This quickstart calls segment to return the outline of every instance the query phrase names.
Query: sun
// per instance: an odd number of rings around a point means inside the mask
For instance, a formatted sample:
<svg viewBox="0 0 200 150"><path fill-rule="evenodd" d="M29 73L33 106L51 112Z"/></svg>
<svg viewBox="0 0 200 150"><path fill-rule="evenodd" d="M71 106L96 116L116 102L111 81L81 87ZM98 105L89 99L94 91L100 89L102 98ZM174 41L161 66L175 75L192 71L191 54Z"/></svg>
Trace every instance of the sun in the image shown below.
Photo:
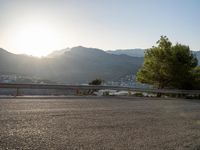
<svg viewBox="0 0 200 150"><path fill-rule="evenodd" d="M60 41L58 33L52 26L48 24L37 23L33 23L24 25L19 29L17 29L13 35L12 46L13 47L18 50L21 51L26 54L41 57L41 56L45 56L50 53L49 52L57 47L59 47Z"/></svg>

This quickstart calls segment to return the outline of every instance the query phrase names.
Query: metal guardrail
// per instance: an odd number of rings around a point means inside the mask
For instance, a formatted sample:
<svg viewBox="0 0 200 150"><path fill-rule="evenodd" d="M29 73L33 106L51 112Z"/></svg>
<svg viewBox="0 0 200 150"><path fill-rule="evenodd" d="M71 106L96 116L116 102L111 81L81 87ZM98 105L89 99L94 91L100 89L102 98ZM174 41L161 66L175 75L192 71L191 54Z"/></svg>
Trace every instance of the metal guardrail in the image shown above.
<svg viewBox="0 0 200 150"><path fill-rule="evenodd" d="M96 90L107 89L120 90L124 89L124 90L128 88L126 87L110 86L101 86L85 85L57 85L53 84L55 85L49 84L16 84L4 83L0 83L0 88L11 88L28 89L67 89L74 90L78 89L87 90L91 89L92 91L92 89Z"/></svg>
<svg viewBox="0 0 200 150"><path fill-rule="evenodd" d="M85 85L60 85L42 84L18 84L4 83L0 83L0 89L4 88L11 89L17 89L17 91L16 95L20 94L19 93L19 89L47 89L64 90L77 90L75 91L82 90L111 90L126 91L143 92L152 93L169 94L187 94L200 95L200 90L183 90L165 89L153 89L135 88L129 87L111 86L103 86Z"/></svg>

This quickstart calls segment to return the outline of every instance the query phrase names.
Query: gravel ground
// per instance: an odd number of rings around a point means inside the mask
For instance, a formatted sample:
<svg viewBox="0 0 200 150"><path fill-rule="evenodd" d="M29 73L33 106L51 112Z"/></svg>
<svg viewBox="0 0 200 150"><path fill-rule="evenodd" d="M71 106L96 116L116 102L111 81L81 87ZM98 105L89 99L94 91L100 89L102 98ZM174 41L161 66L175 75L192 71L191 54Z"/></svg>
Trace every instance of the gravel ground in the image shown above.
<svg viewBox="0 0 200 150"><path fill-rule="evenodd" d="M200 100L187 100L144 98L90 98L84 98L78 98L52 99L0 99L0 149L3 150L24 150L28 149L33 150L66 150L70 149L85 150L95 149L122 150L164 150L200 150Z"/></svg>

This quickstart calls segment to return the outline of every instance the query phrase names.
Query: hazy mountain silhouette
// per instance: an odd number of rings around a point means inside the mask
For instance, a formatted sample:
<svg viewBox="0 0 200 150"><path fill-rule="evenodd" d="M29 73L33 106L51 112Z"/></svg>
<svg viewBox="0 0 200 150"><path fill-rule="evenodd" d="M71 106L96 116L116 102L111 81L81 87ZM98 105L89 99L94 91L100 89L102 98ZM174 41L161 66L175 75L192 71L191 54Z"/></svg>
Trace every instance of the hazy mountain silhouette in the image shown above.
<svg viewBox="0 0 200 150"><path fill-rule="evenodd" d="M48 57L52 57L50 58L57 57L64 54L66 51L70 51L71 48L64 48L66 49L56 50L54 51L48 55L46 56Z"/></svg>
<svg viewBox="0 0 200 150"><path fill-rule="evenodd" d="M32 76L50 80L57 81L64 83L86 83L96 78L100 78L106 80L106 81L111 80L111 81L116 80L126 75L135 74L142 64L143 62L143 58L136 57L132 57L127 55L118 55L110 54L102 50L98 49L91 48L87 48L79 46L73 48L69 51L62 51L65 52L52 58L47 57L43 58L37 58L29 56L23 55L18 55L10 53L0 48L0 73L11 73L15 74Z"/></svg>
<svg viewBox="0 0 200 150"><path fill-rule="evenodd" d="M196 56L198 60L199 66L200 64L200 51L193 51Z"/></svg>
<svg viewBox="0 0 200 150"><path fill-rule="evenodd" d="M123 50L120 50L106 51L111 54L122 55L126 55L136 57L144 57L144 55L145 49L121 49ZM200 63L200 51L193 51L193 52L196 56L198 60L199 65Z"/></svg>
<svg viewBox="0 0 200 150"><path fill-rule="evenodd" d="M134 57L144 57L144 53L145 49L121 49L117 50L112 50L104 51L110 54L121 55L126 55ZM47 56L48 57L55 57L59 56L63 54L67 51L69 51L72 49L70 48L65 48L67 49L63 49L54 51Z"/></svg>
<svg viewBox="0 0 200 150"><path fill-rule="evenodd" d="M144 51L146 50L142 49L138 49L140 48L136 49L124 49L109 51L105 51L112 54L120 55L124 54L129 56L138 57L144 57Z"/></svg>

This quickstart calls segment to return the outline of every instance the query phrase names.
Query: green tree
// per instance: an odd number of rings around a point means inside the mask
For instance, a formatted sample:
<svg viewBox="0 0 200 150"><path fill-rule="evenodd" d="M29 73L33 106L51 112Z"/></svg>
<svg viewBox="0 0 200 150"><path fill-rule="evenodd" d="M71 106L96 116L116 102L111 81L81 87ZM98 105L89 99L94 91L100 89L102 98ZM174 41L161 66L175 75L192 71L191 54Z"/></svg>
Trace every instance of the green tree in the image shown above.
<svg viewBox="0 0 200 150"><path fill-rule="evenodd" d="M103 81L100 79L96 79L90 82L89 81L89 85L101 85Z"/></svg>
<svg viewBox="0 0 200 150"><path fill-rule="evenodd" d="M194 56L189 47L178 43L174 45L172 45L172 44L166 36L161 36L160 40L157 43L158 45L146 50L145 52L144 63L142 67L138 72L136 78L136 80L142 83L145 83L153 85L158 88L172 88L187 89L191 89L193 86L194 76L192 72L197 65L198 62L196 57Z"/></svg>
<svg viewBox="0 0 200 150"><path fill-rule="evenodd" d="M195 89L200 89L200 66L198 66L193 70L192 74L193 72L193 75L194 79L195 79L193 84Z"/></svg>

